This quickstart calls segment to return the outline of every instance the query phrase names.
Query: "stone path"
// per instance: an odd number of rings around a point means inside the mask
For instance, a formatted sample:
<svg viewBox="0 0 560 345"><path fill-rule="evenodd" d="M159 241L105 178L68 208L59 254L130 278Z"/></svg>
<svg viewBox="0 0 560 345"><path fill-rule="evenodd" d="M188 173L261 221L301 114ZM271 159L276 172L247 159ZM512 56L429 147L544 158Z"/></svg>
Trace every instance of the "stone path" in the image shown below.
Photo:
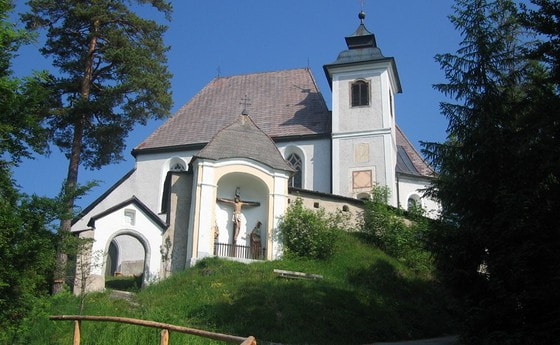
<svg viewBox="0 0 560 345"><path fill-rule="evenodd" d="M434 338L430 339L418 340L398 342L379 342L371 345L459 345L458 336L448 336L446 337Z"/></svg>
<svg viewBox="0 0 560 345"><path fill-rule="evenodd" d="M141 306L135 301L135 294L131 292L116 290L111 290L109 297L111 299L118 299L127 301L132 307L137 307Z"/></svg>

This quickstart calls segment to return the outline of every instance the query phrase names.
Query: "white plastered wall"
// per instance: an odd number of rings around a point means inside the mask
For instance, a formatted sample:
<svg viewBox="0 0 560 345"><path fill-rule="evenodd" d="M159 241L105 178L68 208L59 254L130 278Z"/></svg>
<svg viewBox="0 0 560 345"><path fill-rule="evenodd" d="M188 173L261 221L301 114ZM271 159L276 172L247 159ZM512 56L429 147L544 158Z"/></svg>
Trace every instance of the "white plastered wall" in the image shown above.
<svg viewBox="0 0 560 345"><path fill-rule="evenodd" d="M267 233L261 238L266 239L267 259L274 259L281 255L281 248L274 240L278 238L275 233L280 219L287 207L288 172L276 170L262 164L249 159L229 159L218 161L199 159L193 162L193 170L196 187L192 189L197 201L192 211L193 216L189 225L189 234L193 241L195 247L187 253L187 265L192 266L198 259L213 255L214 239L214 228L217 224L220 230L219 240L230 240L231 224L231 207L217 203L216 198L221 197L232 199L236 188L240 187L241 196L242 200L258 201L262 204L258 207L241 209L246 219L238 239L239 244L248 239L247 235L253 228L257 221L262 221L262 230Z"/></svg>
<svg viewBox="0 0 560 345"><path fill-rule="evenodd" d="M312 140L306 140L287 142L281 142L276 144L285 160L291 153L297 153L302 159L303 166L302 175L302 188L305 189L327 193L330 193L331 163L331 148L330 139L316 139Z"/></svg>
<svg viewBox="0 0 560 345"><path fill-rule="evenodd" d="M106 256L111 242L116 236L123 235L129 235L134 237L142 243L145 254L144 282L149 283L158 280L160 275L160 262L161 260L160 249L162 242L162 229L146 215L133 203L95 220L95 230L93 235L92 258L100 258L93 262L90 271L92 276L96 277L95 280L104 282L105 265L107 261ZM125 209L135 211L135 219L134 224L127 223L124 214ZM98 290L104 288L104 286L97 286L94 290Z"/></svg>
<svg viewBox="0 0 560 345"><path fill-rule="evenodd" d="M424 195L424 190L430 186L430 180L426 178L400 175L398 178L399 204L402 209L407 209L408 202L408 198L417 196L420 202L420 206L424 209L427 217L434 219L438 218L441 212L441 206L439 202L429 197Z"/></svg>
<svg viewBox="0 0 560 345"><path fill-rule="evenodd" d="M333 75L332 83L333 87L333 145L333 159L332 163L333 179L333 194L354 197L363 191L353 190L352 181L352 172L362 169L372 171L373 183L387 186L393 192L389 203L396 207L397 201L394 191L396 187L395 174L396 151L395 134L394 100L393 93L394 87L387 63L374 66L349 66L337 68ZM350 107L351 84L357 80L363 80L368 82L370 86L370 101L368 106ZM356 162L354 158L354 149L357 144L367 144L369 148L369 156L367 160L362 162Z"/></svg>
<svg viewBox="0 0 560 345"><path fill-rule="evenodd" d="M132 194L137 196L147 206L156 214L160 214L164 182L172 162L179 160L185 163L185 168L188 169L188 164L194 154L199 150L192 150L188 151L182 151L161 153L143 154L137 156L136 163L136 169L137 175L135 183L135 189Z"/></svg>
<svg viewBox="0 0 560 345"><path fill-rule="evenodd" d="M396 150L395 137L394 99L393 94L395 78L391 73L392 69L389 62L378 62L367 65L356 65L342 66L331 69L332 77L332 105L333 109L332 124L332 193L350 197L355 197L360 191L354 191L351 182L352 172L362 168L372 171L375 175L374 183L387 186L393 192L396 186L395 175ZM370 101L368 106L351 107L350 100L352 83L357 80L367 81L370 86ZM364 162L355 162L354 157L354 150L355 144L369 144L369 159ZM390 202L391 206L397 204L396 197L392 196Z"/></svg>
<svg viewBox="0 0 560 345"><path fill-rule="evenodd" d="M80 231L89 229L88 223L91 217L101 213L118 204L135 196L140 200L151 210L156 214L160 213L163 190L163 186L169 167L170 162L175 158L180 160L188 164L193 156L197 151L193 150L190 151L182 151L162 153L141 154L136 157L136 170L124 181L72 226L72 231ZM165 221L165 214L160 214L161 219Z"/></svg>

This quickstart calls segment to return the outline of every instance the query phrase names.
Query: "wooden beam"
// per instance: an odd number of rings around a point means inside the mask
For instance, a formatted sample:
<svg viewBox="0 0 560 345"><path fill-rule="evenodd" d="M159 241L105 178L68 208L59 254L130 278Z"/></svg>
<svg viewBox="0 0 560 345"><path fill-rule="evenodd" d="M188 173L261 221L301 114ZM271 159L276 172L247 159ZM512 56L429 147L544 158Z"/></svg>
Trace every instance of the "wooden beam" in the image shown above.
<svg viewBox="0 0 560 345"><path fill-rule="evenodd" d="M225 334L206 331L185 327L175 325L152 321L129 318L124 317L104 316L73 315L72 315L55 315L48 318L55 321L68 320L82 320L97 321L114 322L125 323L168 330L169 331L174 331L182 333L190 334L212 339L232 343L241 344L248 338Z"/></svg>
<svg viewBox="0 0 560 345"><path fill-rule="evenodd" d="M274 273L281 277L289 278L306 279L323 279L323 275L312 274L300 272L288 271L284 270L274 269Z"/></svg>

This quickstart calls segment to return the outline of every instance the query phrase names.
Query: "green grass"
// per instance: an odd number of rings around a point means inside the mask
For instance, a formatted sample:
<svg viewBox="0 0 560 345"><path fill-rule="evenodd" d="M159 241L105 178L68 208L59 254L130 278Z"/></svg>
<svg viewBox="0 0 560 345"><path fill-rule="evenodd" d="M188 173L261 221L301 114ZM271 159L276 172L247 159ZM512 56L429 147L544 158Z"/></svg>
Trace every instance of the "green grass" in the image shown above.
<svg viewBox="0 0 560 345"><path fill-rule="evenodd" d="M270 342L290 344L364 344L373 342L431 337L454 332L451 304L439 284L426 275L418 275L390 257L351 234L343 233L340 237L335 255L327 261L295 259L256 263L249 265L212 258L202 261L196 266L142 290L136 296L136 304L121 300L111 300L107 293L90 294L87 299L84 314L125 316L163 322L241 336L255 335L259 344ZM29 331L27 336L19 336L17 344L71 344L72 322L48 321L47 314L77 314L78 300L69 293L46 300L45 306L36 309L34 317L25 324ZM82 344L159 344L158 330L126 325L83 321L82 326ZM324 275L322 280L294 280L277 277L272 271L276 268ZM221 344L205 339L171 332L170 344Z"/></svg>
<svg viewBox="0 0 560 345"><path fill-rule="evenodd" d="M138 276L105 276L105 287L108 289L113 289L117 290L133 292L137 292L140 290L142 283L142 275Z"/></svg>

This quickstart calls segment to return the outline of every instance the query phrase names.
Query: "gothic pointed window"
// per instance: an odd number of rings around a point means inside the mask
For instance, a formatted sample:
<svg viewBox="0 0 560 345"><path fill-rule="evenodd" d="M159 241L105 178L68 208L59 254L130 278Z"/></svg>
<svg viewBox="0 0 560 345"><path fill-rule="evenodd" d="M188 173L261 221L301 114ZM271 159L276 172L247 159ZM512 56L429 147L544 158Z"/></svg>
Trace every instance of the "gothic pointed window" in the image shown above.
<svg viewBox="0 0 560 345"><path fill-rule="evenodd" d="M295 171L294 175L290 178L289 182L288 182L290 187L302 188L302 162L301 157L294 153L292 153L288 156L287 161Z"/></svg>
<svg viewBox="0 0 560 345"><path fill-rule="evenodd" d="M369 105L369 84L365 81L359 80L351 84L351 103L352 107L359 106L365 106Z"/></svg>

